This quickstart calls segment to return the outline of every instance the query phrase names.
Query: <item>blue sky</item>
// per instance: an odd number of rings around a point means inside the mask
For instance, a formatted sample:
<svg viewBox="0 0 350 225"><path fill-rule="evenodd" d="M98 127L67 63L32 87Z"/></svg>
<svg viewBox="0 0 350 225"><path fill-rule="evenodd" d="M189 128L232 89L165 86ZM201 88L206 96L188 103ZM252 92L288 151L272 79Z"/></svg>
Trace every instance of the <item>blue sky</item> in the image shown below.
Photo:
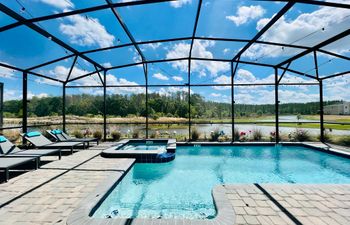
<svg viewBox="0 0 350 225"><path fill-rule="evenodd" d="M286 3L255 1L203 0L196 37L205 37L251 39ZM277 42L311 47L332 36L350 28L350 11L348 10L302 4L297 4L259 39L263 41ZM138 42L143 41L191 36L198 4L198 0L181 0L172 2L117 8L130 31ZM129 39L110 10L106 9L94 12L36 23L41 27L79 51L86 51L98 48L130 43ZM72 53L55 44L48 38L43 37L25 26L20 26L0 34L0 62L25 69ZM103 0L89 1L67 0L20 0L3 2L6 6L28 18L41 16L104 4ZM230 64L221 62L193 60L191 66L192 71L190 80L192 84L230 83ZM149 64L149 84L184 84L189 82L187 76L188 60ZM235 42L196 40L193 47L192 57L212 59L231 59L246 44L242 42ZM285 48L254 43L242 56L241 60L261 63L276 64L302 51L301 49ZM187 57L189 52L190 40L180 41L139 45L147 60L169 59ZM113 66L136 63L140 61L140 56L132 46L87 54L86 55L107 68ZM141 65L107 71L107 83L113 85L121 85L145 84L145 79ZM272 87L253 86L235 88L236 103L274 103ZM274 71L270 68L240 64L234 83L272 83ZM318 100L318 86L284 86L280 88L281 102L305 102ZM21 98L21 73L0 67L0 82L5 83L5 100ZM350 100L349 75L325 82L325 100L339 99ZM62 95L61 84L30 75L29 86L30 96ZM318 57L321 77L350 70L350 65L348 61L332 57L319 53ZM73 62L72 57L33 71L62 80L66 80L69 69ZM224 102L230 102L230 89L223 87L202 87L200 88L191 88L191 92L202 94L209 100ZM313 55L309 54L293 62L289 68L314 75ZM334 53L350 56L350 38L346 37L323 49ZM71 78L93 71L94 67L90 63L79 57L73 71ZM91 76L71 83L71 85L99 85L99 77L95 74ZM314 82L311 79L288 72L282 82ZM107 93L130 94L144 92L139 88L110 88ZM187 89L181 87L165 88L154 88L153 92L164 94ZM70 94L81 93L101 94L103 90L97 89L71 89ZM16 21L0 12L0 27ZM350 0L339 0L339 2L350 3ZM21 10L24 5L25 11Z"/></svg>

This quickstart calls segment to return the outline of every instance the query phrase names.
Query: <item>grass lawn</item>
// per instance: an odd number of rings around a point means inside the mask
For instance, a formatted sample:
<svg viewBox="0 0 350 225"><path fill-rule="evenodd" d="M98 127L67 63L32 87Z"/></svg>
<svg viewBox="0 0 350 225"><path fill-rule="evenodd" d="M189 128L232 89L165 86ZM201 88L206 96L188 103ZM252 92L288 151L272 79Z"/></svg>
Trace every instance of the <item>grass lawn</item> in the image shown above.
<svg viewBox="0 0 350 225"><path fill-rule="evenodd" d="M157 129L182 129L187 128L187 124L183 124L188 122L187 118L160 117L156 121L149 117L149 122L165 123L169 123L169 125L163 124L150 124L149 127L154 130ZM103 123L103 117L100 116L92 117L75 116L67 115L67 123L82 123L80 124L89 123ZM62 123L62 117L57 116L55 117L28 117L28 124L37 125L35 124L54 123ZM145 117L108 117L107 120L108 123L145 123ZM264 121L269 120L274 121L275 118L274 115L264 115L259 117L241 117L235 118L235 123L252 123L260 121ZM286 123L280 122L280 127L308 128L320 128L320 125L317 123L312 124L304 123ZM220 119L216 118L211 119L201 118L192 118L192 122L203 123L231 123L231 118L224 118ZM346 123L350 123L350 116L332 115L325 115L324 120L330 122ZM344 130L350 130L350 125L334 124L325 124L325 129ZM10 124L14 126L21 124L21 118L4 118L4 124ZM301 117L301 119L319 121L319 115L306 115ZM274 126L274 123L259 123L259 125L264 126Z"/></svg>

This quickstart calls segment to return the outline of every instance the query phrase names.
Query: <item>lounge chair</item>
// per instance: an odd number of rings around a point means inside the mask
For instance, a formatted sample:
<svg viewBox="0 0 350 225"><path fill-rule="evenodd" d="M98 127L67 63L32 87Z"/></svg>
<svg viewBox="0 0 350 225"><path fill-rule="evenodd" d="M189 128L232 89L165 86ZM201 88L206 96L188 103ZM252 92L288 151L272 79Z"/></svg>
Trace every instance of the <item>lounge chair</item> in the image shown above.
<svg viewBox="0 0 350 225"><path fill-rule="evenodd" d="M35 131L36 132L30 132L22 134L20 135L23 137L27 140L33 145L37 148L42 149L52 149L52 148L56 149L58 148L62 150L66 149L70 149L72 155L74 150L74 149L81 148L85 149L85 143L81 142L52 142L44 136L39 132Z"/></svg>
<svg viewBox="0 0 350 225"><path fill-rule="evenodd" d="M9 170L11 169L30 162L34 162L35 164L35 169L39 168L38 167L38 163L37 158L33 157L0 157L0 170L4 170L5 174L5 181L7 182L9 179Z"/></svg>
<svg viewBox="0 0 350 225"><path fill-rule="evenodd" d="M35 157L39 157L46 156L57 155L60 160L61 158L61 150L59 149L38 149L24 150L19 148L9 141L3 136L0 136L0 146L0 155L3 156L16 156Z"/></svg>
<svg viewBox="0 0 350 225"><path fill-rule="evenodd" d="M15 156L7 156L5 157L0 157L0 170L4 170L5 174L5 181L7 182L9 179L9 173L10 169L14 168L27 163L34 162L35 164L35 169L38 169L39 165L39 159L38 157L34 157L28 156L29 157ZM7 140L0 136L0 143L1 143Z"/></svg>
<svg viewBox="0 0 350 225"><path fill-rule="evenodd" d="M82 142L87 143L87 147L91 146L90 145L90 142L96 142L97 146L99 143L99 139L97 138L74 138L70 136L66 133L61 130L57 129L53 130L47 130L47 133L57 141L60 142Z"/></svg>

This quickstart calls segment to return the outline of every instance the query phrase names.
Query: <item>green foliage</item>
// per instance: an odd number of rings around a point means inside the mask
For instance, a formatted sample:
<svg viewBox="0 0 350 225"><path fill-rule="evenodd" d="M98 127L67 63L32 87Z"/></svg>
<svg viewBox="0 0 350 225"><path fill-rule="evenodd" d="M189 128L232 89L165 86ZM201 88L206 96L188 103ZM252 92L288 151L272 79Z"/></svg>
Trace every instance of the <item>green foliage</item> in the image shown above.
<svg viewBox="0 0 350 225"><path fill-rule="evenodd" d="M211 132L210 137L210 141L218 141L218 140L220 136L220 131L217 129L215 129L215 130Z"/></svg>
<svg viewBox="0 0 350 225"><path fill-rule="evenodd" d="M83 133L79 130L74 130L73 132L73 136L75 136L77 138L83 138Z"/></svg>
<svg viewBox="0 0 350 225"><path fill-rule="evenodd" d="M263 111L262 110L258 110L257 113L257 114L260 118L263 114Z"/></svg>
<svg viewBox="0 0 350 225"><path fill-rule="evenodd" d="M111 136L113 141L116 141L120 140L121 136L121 133L118 131L113 131L112 133L111 131Z"/></svg>
<svg viewBox="0 0 350 225"><path fill-rule="evenodd" d="M331 135L327 132L324 132L324 142L327 142L328 143L332 141ZM321 135L318 135L317 138L317 140L321 141Z"/></svg>
<svg viewBox="0 0 350 225"><path fill-rule="evenodd" d="M240 139L240 133L238 129L234 129L234 141L239 141Z"/></svg>
<svg viewBox="0 0 350 225"><path fill-rule="evenodd" d="M132 138L139 138L140 134L139 136L140 131L138 130L134 130L132 134Z"/></svg>
<svg viewBox="0 0 350 225"><path fill-rule="evenodd" d="M184 118L188 118L188 93L179 91L168 95L161 95L157 93L149 93L149 114L156 119L164 115ZM140 94L124 95L116 94L107 96L106 100L107 108L107 116L121 117L136 116L146 116L145 94ZM66 113L72 115L93 117L103 115L103 96L84 94L79 95L70 95L66 96ZM191 114L192 118L215 118L220 119L225 118L229 118L231 114L231 105L228 103L223 103L210 101L206 101L204 96L195 93L191 95ZM62 98L50 96L42 98L33 97L28 104L28 115L39 116L62 115ZM279 108L281 114L308 115L316 115L319 111L319 102L313 102L311 103L296 103L280 104ZM274 104L257 105L235 104L235 117L242 117L256 115L272 115L276 112ZM20 117L22 114L22 100L11 100L4 102L4 112L5 117ZM338 103L339 101L325 102L325 105Z"/></svg>
<svg viewBox="0 0 350 225"><path fill-rule="evenodd" d="M191 141L197 141L198 140L200 135L197 129L192 129L191 134Z"/></svg>
<svg viewBox="0 0 350 225"><path fill-rule="evenodd" d="M6 112L3 113L3 114L4 119L5 118L14 118L18 116L14 113Z"/></svg>
<svg viewBox="0 0 350 225"><path fill-rule="evenodd" d="M340 141L341 144L346 146L350 146L350 136L348 135L346 136L344 136Z"/></svg>
<svg viewBox="0 0 350 225"><path fill-rule="evenodd" d="M293 132L292 137L293 137L295 141L303 142L306 141L310 141L311 139L311 137L308 131L307 130L297 129L295 130L297 131Z"/></svg>
<svg viewBox="0 0 350 225"><path fill-rule="evenodd" d="M97 130L93 132L93 136L94 138L98 138L99 140L102 139L102 132L98 130Z"/></svg>
<svg viewBox="0 0 350 225"><path fill-rule="evenodd" d="M153 120L157 120L163 115L160 113L153 113L152 115L151 113L151 117Z"/></svg>
<svg viewBox="0 0 350 225"><path fill-rule="evenodd" d="M254 141L261 141L262 139L263 134L262 133L260 129L254 129L252 132L252 137Z"/></svg>

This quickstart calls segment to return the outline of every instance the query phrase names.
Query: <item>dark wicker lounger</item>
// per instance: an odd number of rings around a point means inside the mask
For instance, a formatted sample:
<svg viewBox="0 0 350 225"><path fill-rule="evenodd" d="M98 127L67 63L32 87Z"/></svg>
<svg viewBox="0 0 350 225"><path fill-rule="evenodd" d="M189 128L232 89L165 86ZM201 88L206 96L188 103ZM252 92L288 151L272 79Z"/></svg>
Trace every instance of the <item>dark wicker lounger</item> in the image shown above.
<svg viewBox="0 0 350 225"><path fill-rule="evenodd" d="M85 149L85 143L81 142L52 142L41 134L40 132L28 132L30 133L21 134L21 136L22 136L37 148L42 149L53 149L51 148L57 149L57 148L62 150L66 149L70 149L70 150L73 155L73 151L80 148Z"/></svg>
<svg viewBox="0 0 350 225"><path fill-rule="evenodd" d="M47 133L57 141L60 142L82 142L87 143L87 147L91 146L90 145L90 142L96 142L97 146L99 143L99 139L97 138L74 138L70 136L61 130L57 129L55 130L47 130Z"/></svg>

